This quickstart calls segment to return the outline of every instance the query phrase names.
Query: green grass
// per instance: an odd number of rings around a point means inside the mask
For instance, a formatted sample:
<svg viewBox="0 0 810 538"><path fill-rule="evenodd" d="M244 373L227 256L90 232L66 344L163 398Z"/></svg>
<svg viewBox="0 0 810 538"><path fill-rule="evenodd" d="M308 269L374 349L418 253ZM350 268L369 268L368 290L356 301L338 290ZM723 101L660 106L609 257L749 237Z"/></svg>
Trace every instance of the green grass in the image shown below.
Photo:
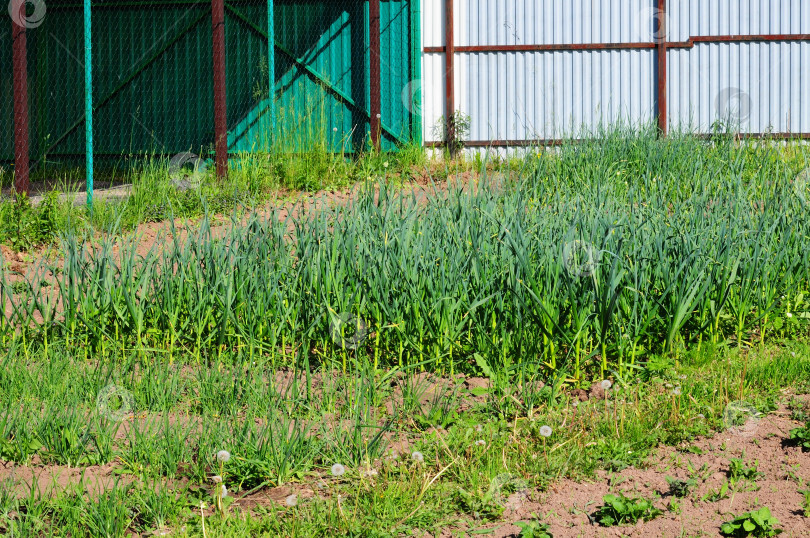
<svg viewBox="0 0 810 538"><path fill-rule="evenodd" d="M50 497L45 483L28 495L10 483L0 486L0 529L22 533L36 527L41 532L70 529L71 536L122 536L124 529L154 529L161 525L199 537L203 531L199 505L204 503L207 533L316 536L326 529L343 536L371 531L388 536L419 530L433 532L450 525L473 529L487 520L498 521L507 497L517 492L531 499L560 478L592 478L597 470L640 464L660 444L674 445L724 428L723 410L730 400L745 399L767 413L788 387L809 386L810 355L806 346L794 358L788 349L768 348L748 353L745 359L730 351L714 353L714 360L700 364L691 353L649 374L648 382L612 387L607 401L574 402L566 393L539 395L531 415L500 416L501 396L493 392L458 417L447 429L426 431L402 405L389 372L358 364L356 374L343 375L330 370L309 372L318 392L308 394L305 371L298 386L266 382L277 372L267 359L227 353L229 366L178 366L156 351L110 352L91 361L76 356L63 342L53 341L46 354L42 345L15 348L4 356L0 371L0 446L25 446L0 453L3 460L26 463L35 455L46 461L83 468L111 460L122 478L101 496L69 488ZM212 475L221 475L232 498L266 487L286 487L295 498L293 507L283 503L248 509L224 503L222 511L214 510ZM134 395L136 420L125 436L114 436L123 426L98 409L96 395L111 382ZM382 431L393 431L411 440L409 450L392 460L386 443L373 444ZM798 366L796 379L786 382L770 368L773 356L787 356ZM675 399L659 388L672 381L682 383L682 397ZM747 370L772 373L759 375L764 384L747 384ZM334 477L329 468L336 462L345 465L346 473ZM224 448L232 455L226 463L217 462L215 454ZM155 389L173 395L169 400L154 398ZM548 438L540 433L543 425L552 428ZM421 452L421 462L411 457L411 451Z"/></svg>
<svg viewBox="0 0 810 538"><path fill-rule="evenodd" d="M84 182L76 168L60 169L34 174L33 182L56 173L62 177L62 188L50 192L43 203L34 207L24 196L13 199L0 199L0 242L18 252L55 242L59 236L92 232L127 232L141 224L164 221L173 218L195 218L207 214L230 214L236 211L248 211L282 195L282 199L293 199L297 193L342 188L364 180L386 176L400 182L410 180L425 168L427 161L423 150L414 144L404 144L394 152L363 151L353 154L298 140L296 144L308 149L295 151L280 141L271 152L264 150L238 153L230 158L228 180L216 179L214 162L208 159L205 169L199 172L200 187L185 189L179 188L171 181L183 175L170 165L170 156L151 154L128 160L129 164L99 171L100 180L114 181L116 185L132 184L131 195L124 199L103 199L96 196L92 214L83 206L74 206L71 200L60 201L55 197L61 192L71 192ZM0 185L11 186L13 177L0 177Z"/></svg>
<svg viewBox="0 0 810 538"><path fill-rule="evenodd" d="M138 252L137 239L103 238L68 232L61 239L62 262L43 261L22 281L2 275L0 297L7 314L0 323L0 460L86 469L111 463L119 480L100 494L69 486L54 494L8 482L0 485L0 533L19 535L117 536L169 527L175 535L206 536L393 536L452 528L469 533L502 520L506 498L538 495L562 477L579 479L642 464L657 446L681 444L726 428L728 403L742 401L764 416L786 399L785 393L810 391L810 350L807 345L810 260L805 202L791 181L805 164L805 149L779 145L738 145L721 136L708 142L681 135L660 141L652 133L613 133L599 143L574 144L493 167L481 161L481 183L438 191L424 201L377 177L418 161L405 151L396 167L384 155L369 156L359 177L370 177L353 203L278 221L234 214L232 227L214 238L208 217L184 241L164 241L147 253ZM575 403L573 390L595 381L610 384L606 399ZM231 499L270 488L289 499L248 507ZM156 165L153 182L132 198L140 222L163 173ZM730 464L732 479L756 480L756 465L742 459ZM469 390L451 381L456 373L488 378L488 386ZM124 220L124 211L99 209L100 223ZM390 440L406 438L408 447L394 457ZM260 181L255 168L234 181ZM215 458L221 449L232 454L226 463ZM230 494L222 498L213 491L222 484ZM539 534L543 517L532 517Z"/></svg>
<svg viewBox="0 0 810 538"><path fill-rule="evenodd" d="M711 144L688 137L658 140L649 135L622 136L617 132L601 142L562 147L558 154L526 158L521 170L463 192L459 186L424 203L389 182L369 181L355 202L285 219L250 217L245 225L235 213L233 226L222 238L211 240L211 224L205 217L186 241L138 254L136 238L99 240L69 233L63 240L64 263L41 266L27 292L14 291L6 281L1 291L13 305L11 321L0 320L0 339L8 340L15 328L25 327L29 341L64 335L86 350L120 345L157 348L199 360L233 347L252 355L269 353L279 365L300 359L303 348L309 360L346 367L353 358L366 357L376 366L415 366L448 373L480 373L492 378L500 390L512 390L499 382L499 373L517 374L524 380L551 375L583 385L593 378L628 378L653 355L715 346L744 348L807 334L810 317L810 262L806 205L792 185L795 166L782 147L736 146L722 138ZM349 314L361 319L375 337L350 350L335 346L329 327ZM57 294L39 285L45 273L58 273ZM278 352L292 345L298 356Z"/></svg>

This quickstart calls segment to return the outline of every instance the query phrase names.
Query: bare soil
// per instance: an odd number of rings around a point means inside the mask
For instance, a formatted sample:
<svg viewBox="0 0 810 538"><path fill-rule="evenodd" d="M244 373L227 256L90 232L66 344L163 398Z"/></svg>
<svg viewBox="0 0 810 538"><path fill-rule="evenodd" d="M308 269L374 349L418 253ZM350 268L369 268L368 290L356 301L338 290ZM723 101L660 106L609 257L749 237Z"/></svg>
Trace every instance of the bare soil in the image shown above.
<svg viewBox="0 0 810 538"><path fill-rule="evenodd" d="M785 537L810 537L810 518L803 517L799 480L810 481L810 454L787 441L789 431L801 425L790 419L790 412L782 405L777 411L738 434L728 431L679 447L661 447L648 459L646 468L628 468L615 474L600 470L595 480L587 482L560 480L544 493L510 497L513 507L504 513L505 524L486 526L493 532L487 536L502 537L517 536L521 530L511 522L530 520L535 513L550 525L550 531L555 538L580 537L639 537L720 536L720 525L743 513L766 506L779 521ZM665 513L654 520L635 525L604 528L593 523L590 518L600 505L605 494L622 492L629 497L655 498L655 506ZM755 481L741 482L745 491L729 492L728 498L713 502L700 500L710 491L717 491L729 477L729 462L730 458L742 458L749 467L757 462L758 470L765 475ZM687 497L676 499L670 495L666 476L686 480L691 478L687 462L704 477ZM674 498L681 508L676 513L667 509ZM807 396L799 398L810 402ZM450 531L442 536L454 535Z"/></svg>

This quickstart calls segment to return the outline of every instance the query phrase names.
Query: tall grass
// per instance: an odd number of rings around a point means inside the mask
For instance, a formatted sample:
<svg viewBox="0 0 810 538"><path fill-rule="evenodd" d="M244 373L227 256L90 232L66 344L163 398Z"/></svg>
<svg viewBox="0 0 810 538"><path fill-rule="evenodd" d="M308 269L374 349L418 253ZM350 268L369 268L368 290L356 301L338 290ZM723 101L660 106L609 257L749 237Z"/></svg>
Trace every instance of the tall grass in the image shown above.
<svg viewBox="0 0 810 538"><path fill-rule="evenodd" d="M576 380L613 373L623 377L653 353L678 354L684 346L701 346L706 341L741 347L807 330L810 272L810 221L791 184L806 155L775 145L738 145L725 137L706 142L685 135L660 141L651 133L632 134L616 132L599 141L564 146L555 153L529 156L518 175L482 182L467 189L452 188L425 202L382 183L369 183L355 202L282 220L252 217L246 225L235 220L227 233L215 238L207 221L185 241L138 255L136 239L123 244L116 255L111 241L93 250L79 236L64 237L64 266L43 268L58 273L58 294L32 286L20 292L4 281L3 298L14 306L0 328L5 342L24 326L27 339L55 331L91 349L115 346L160 348L173 357L190 355L198 361L235 348L285 361L319 359L347 367L358 354L370 357L375 365L415 365L447 372L526 367L561 372ZM365 321L371 335L355 350L336 345L329 332L330 319L338 313L352 313Z"/></svg>

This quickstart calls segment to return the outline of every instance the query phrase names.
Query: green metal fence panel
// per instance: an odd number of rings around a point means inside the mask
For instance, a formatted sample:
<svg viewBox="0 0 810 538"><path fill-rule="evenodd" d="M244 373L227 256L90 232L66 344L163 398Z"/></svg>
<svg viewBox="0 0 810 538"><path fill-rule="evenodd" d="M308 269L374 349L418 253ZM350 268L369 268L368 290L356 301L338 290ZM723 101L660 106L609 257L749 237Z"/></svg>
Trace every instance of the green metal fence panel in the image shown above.
<svg viewBox="0 0 810 538"><path fill-rule="evenodd" d="M267 55L260 52L267 46L266 15L262 13L265 2L229 2L228 43L240 42L238 68L232 68L229 57L229 81L236 80L228 89L228 98L229 122L231 147L236 150L248 151L274 144L289 151L302 151L314 144L322 144L334 151L353 151L367 144L370 125L368 14L368 2L295 2L275 1L275 65L277 97L273 105L277 124L271 129L266 87ZM381 34L383 74L382 87L384 148L391 149L420 135L402 98L402 92L412 76L411 67L420 60L410 45L413 22L410 0L382 2ZM228 46L230 55L235 47Z"/></svg>
<svg viewBox="0 0 810 538"><path fill-rule="evenodd" d="M128 7L120 2L93 1L93 56L96 135L96 153L102 155L153 153L176 153L184 151L201 151L213 142L212 40L210 2L140 2L138 6ZM76 148L65 147L69 153Z"/></svg>
<svg viewBox="0 0 810 538"><path fill-rule="evenodd" d="M275 0L273 8L276 98L272 104L268 98L268 0L226 0L226 30L227 112L230 151L305 151L317 143L332 151L355 151L368 145L369 119L369 80L368 1L310 0ZM209 0L148 1L93 0L92 52L95 156L101 158L187 152L211 153L214 137L212 67L211 4ZM32 165L69 161L83 164L85 148L83 9L81 0L48 0L44 23L28 33ZM403 96L419 62L418 48L412 43L418 28L417 0L382 0L381 23L383 148L390 149L420 136L417 117ZM0 97L1 161L13 161L13 129L10 24L0 34Z"/></svg>
<svg viewBox="0 0 810 538"><path fill-rule="evenodd" d="M384 127L400 141L406 141L412 139L411 111L405 106L408 104L407 93L412 75L411 69L412 65L410 42L411 38L410 30L412 22L411 17L410 2L406 0L381 1L381 65L382 117ZM393 138L385 136L383 148L392 149Z"/></svg>

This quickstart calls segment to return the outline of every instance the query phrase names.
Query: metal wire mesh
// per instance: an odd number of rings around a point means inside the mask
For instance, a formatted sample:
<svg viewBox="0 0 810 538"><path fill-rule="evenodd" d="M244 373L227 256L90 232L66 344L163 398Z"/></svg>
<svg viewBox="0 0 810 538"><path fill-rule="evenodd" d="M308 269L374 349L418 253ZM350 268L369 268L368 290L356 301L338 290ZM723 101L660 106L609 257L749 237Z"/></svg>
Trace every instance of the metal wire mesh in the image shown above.
<svg viewBox="0 0 810 538"><path fill-rule="evenodd" d="M376 89L370 68L369 1L289 0L221 0L224 17L224 79L228 153L233 157L243 152L303 152L313 150L352 153L369 147L371 93ZM216 141L215 56L216 0L142 1L128 4L115 0L92 0L93 137L96 166L103 187L106 170L121 170L145 156L172 156L189 152L212 160ZM70 168L76 178L84 176L85 151L84 20L81 0L27 0L26 5L29 15L40 5L46 9L40 21L26 28L30 117L29 126L31 171L35 180L58 176ZM382 1L380 20L380 87L383 148L390 149L419 135L409 91L418 61L418 26L410 0ZM11 37L12 21L0 35L0 93L0 122L4 135L0 140L0 159L7 168L14 161L13 100Z"/></svg>

